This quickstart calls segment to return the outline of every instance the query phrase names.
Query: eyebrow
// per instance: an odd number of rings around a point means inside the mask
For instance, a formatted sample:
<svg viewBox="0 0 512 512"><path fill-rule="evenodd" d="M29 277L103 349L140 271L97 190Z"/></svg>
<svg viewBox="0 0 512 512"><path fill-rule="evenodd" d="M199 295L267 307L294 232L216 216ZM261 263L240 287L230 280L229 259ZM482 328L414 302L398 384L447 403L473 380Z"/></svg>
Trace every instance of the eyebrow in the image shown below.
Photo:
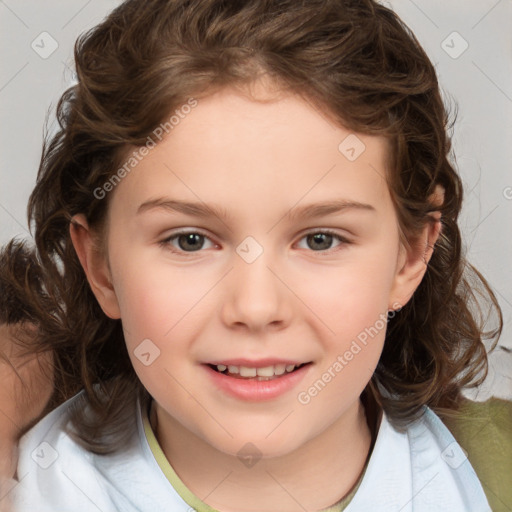
<svg viewBox="0 0 512 512"><path fill-rule="evenodd" d="M159 198L149 200L140 205L137 211L137 214L156 209L163 209L175 213L175 212L203 218L214 216L223 219L228 219L232 218L225 208L214 204L209 205L201 202L189 202L176 200L168 198ZM372 205L356 201L352 201L341 199L316 203L299 207L292 207L285 216L291 221L298 219L311 218L316 218L334 214L353 209L365 211L376 212L376 209Z"/></svg>
<svg viewBox="0 0 512 512"><path fill-rule="evenodd" d="M286 216L290 220L294 220L300 218L316 218L343 212L352 209L365 211L376 212L376 210L372 205L356 201L351 201L343 199L329 201L311 204L291 209Z"/></svg>

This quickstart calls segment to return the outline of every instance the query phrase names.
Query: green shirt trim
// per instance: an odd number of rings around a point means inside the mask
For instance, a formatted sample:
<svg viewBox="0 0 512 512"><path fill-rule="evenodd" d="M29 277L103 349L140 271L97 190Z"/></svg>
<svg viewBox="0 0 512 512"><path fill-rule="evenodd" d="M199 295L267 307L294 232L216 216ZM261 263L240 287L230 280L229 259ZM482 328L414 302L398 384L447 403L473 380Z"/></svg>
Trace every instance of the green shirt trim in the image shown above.
<svg viewBox="0 0 512 512"><path fill-rule="evenodd" d="M191 492L179 477L165 456L155 436L150 424L146 411L143 411L142 417L145 435L150 448L157 463L163 473L169 482L183 500L198 512L219 512L212 508ZM332 506L321 511L323 512L342 512L348 505L356 493L363 479L368 464L368 460L356 485L351 492L338 502Z"/></svg>

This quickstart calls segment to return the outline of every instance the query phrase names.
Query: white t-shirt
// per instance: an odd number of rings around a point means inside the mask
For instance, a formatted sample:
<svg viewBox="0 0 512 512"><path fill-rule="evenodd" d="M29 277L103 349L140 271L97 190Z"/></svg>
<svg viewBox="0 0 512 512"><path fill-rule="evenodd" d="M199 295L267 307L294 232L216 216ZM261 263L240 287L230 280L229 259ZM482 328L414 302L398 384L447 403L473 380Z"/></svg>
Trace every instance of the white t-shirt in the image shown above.
<svg viewBox="0 0 512 512"><path fill-rule="evenodd" d="M132 441L119 453L106 456L93 454L80 447L62 428L68 420L70 407L77 399L78 395L60 406L43 419L21 439L18 472L19 483L12 492L14 499L13 512L191 512L195 509L181 497L168 480L156 460L144 431L143 416L139 407ZM433 411L426 407L422 418L410 424L405 433L396 432L383 412L376 441L362 481L356 493L346 508L345 512L431 512L438 511L461 512L492 512L477 476L462 450L447 428Z"/></svg>

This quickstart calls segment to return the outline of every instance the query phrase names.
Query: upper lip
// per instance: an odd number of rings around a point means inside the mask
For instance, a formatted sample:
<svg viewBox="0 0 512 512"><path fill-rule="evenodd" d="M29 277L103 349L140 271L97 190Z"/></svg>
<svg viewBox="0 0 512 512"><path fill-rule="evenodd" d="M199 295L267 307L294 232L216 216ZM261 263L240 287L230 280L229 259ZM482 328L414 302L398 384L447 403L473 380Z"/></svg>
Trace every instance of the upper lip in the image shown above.
<svg viewBox="0 0 512 512"><path fill-rule="evenodd" d="M225 359L207 362L206 364L214 365L215 366L219 365L232 366L242 366L252 368L260 368L282 364L285 365L295 365L297 366L306 363L310 361L299 361L286 359L274 358L269 358L254 360L243 358L236 358L234 359Z"/></svg>

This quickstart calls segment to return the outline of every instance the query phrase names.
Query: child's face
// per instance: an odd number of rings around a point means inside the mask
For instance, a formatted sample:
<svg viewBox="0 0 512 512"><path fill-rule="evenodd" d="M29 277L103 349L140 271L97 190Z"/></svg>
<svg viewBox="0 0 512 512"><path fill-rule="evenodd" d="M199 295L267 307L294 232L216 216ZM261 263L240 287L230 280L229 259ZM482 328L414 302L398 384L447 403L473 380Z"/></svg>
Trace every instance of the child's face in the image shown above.
<svg viewBox="0 0 512 512"><path fill-rule="evenodd" d="M353 411L377 364L384 343L386 312L405 304L417 283L406 271L408 259L399 242L397 218L384 177L387 146L385 138L357 135L334 125L305 102L289 95L271 104L256 103L228 89L202 100L114 189L109 210L108 254L113 292L107 286L96 294L108 315L122 319L128 349L138 376L158 404L159 412L225 453L236 454L245 443L251 442L266 456L285 454L301 446ZM260 383L218 374L207 364L246 360L245 366L272 366L272 361L310 363L297 373ZM227 217L199 216L170 210L170 200L217 206L227 213ZM347 207L333 214L313 217L289 217L308 205L336 201L368 205ZM180 237L164 242L181 229L207 237ZM305 236L332 230L345 241L327 235ZM269 394L257 394L265 385Z"/></svg>

